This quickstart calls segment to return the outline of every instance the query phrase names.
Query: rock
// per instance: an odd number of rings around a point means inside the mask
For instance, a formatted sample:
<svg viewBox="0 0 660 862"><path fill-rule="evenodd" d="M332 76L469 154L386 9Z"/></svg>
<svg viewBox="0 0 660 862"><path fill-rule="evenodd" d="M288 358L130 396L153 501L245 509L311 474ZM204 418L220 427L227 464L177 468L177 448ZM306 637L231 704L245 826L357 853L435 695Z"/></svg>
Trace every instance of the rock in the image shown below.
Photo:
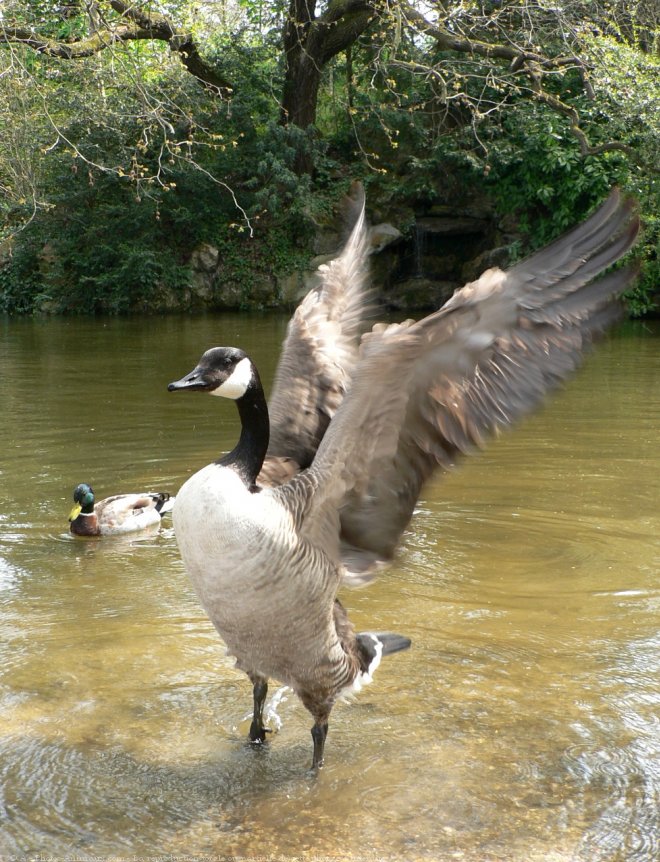
<svg viewBox="0 0 660 862"><path fill-rule="evenodd" d="M190 292L192 301L199 300L199 303L194 303L204 305L210 301L213 296L214 292L215 273L204 272L193 268L191 272Z"/></svg>
<svg viewBox="0 0 660 862"><path fill-rule="evenodd" d="M387 288L383 290L379 297L391 310L401 310L416 309L423 310L434 310L440 307L453 293L459 285L455 282L430 279L422 276L395 282Z"/></svg>
<svg viewBox="0 0 660 862"><path fill-rule="evenodd" d="M467 216L455 216L424 216L417 219L415 225L417 230L430 234L450 236L457 235L486 234L492 223L486 219Z"/></svg>
<svg viewBox="0 0 660 862"><path fill-rule="evenodd" d="M216 280L213 297L208 307L217 310L260 309L278 307L281 303L277 283L274 276L256 272L248 289L240 282L222 279L221 269Z"/></svg>
<svg viewBox="0 0 660 862"><path fill-rule="evenodd" d="M295 270L294 272L278 279L278 291L281 297L283 303L287 306L297 304L304 295L306 291L305 280L305 274Z"/></svg>
<svg viewBox="0 0 660 862"><path fill-rule="evenodd" d="M341 248L344 238L342 234L336 230L320 227L317 230L314 236L312 248L315 255L334 257Z"/></svg>
<svg viewBox="0 0 660 862"><path fill-rule="evenodd" d="M462 277L465 283L476 280L484 271L492 267L499 267L504 268L508 265L509 259L509 248L504 246L486 250L464 264L461 271Z"/></svg>
<svg viewBox="0 0 660 862"><path fill-rule="evenodd" d="M132 305L131 312L146 314L157 312L167 312L178 311L183 308L190 308L190 290L187 288L179 288L175 289L161 283L153 287L153 290L148 300L142 300Z"/></svg>
<svg viewBox="0 0 660 862"><path fill-rule="evenodd" d="M456 218L465 217L479 220L492 219L494 216L495 209L492 201L489 197L478 195L471 201L462 200L460 203L455 198L444 203L434 203L430 205L427 211L427 215L435 217L435 216Z"/></svg>
<svg viewBox="0 0 660 862"><path fill-rule="evenodd" d="M326 254L316 256L310 260L308 268L310 272L316 271L318 267L326 264L333 260L337 257L337 252L334 253ZM337 250L341 252L341 249Z"/></svg>
<svg viewBox="0 0 660 862"><path fill-rule="evenodd" d="M209 303L209 307L215 310L237 310L246 305L244 291L241 285L235 282L229 281L224 281L221 283L216 284L212 302ZM257 305L255 297L255 306ZM251 307L253 302L250 302Z"/></svg>
<svg viewBox="0 0 660 862"><path fill-rule="evenodd" d="M371 247L371 253L376 254L380 252L385 248L398 240L402 237L402 232L389 223L382 223L369 227L369 240Z"/></svg>
<svg viewBox="0 0 660 862"><path fill-rule="evenodd" d="M438 308L461 285L476 278L488 267L506 264L507 247L488 248L503 240L500 235L496 240L497 226L494 222L492 208L477 200L463 202L460 206L438 203L421 213L411 206L379 212L380 222L369 227L369 235L372 257L372 279L377 299L393 310ZM237 280L233 271L226 272L219 249L209 243L201 243L191 255L191 283L185 299L179 294L182 306L189 308L227 309L293 307L320 281L318 267L331 262L342 249L346 237L337 220L333 225L317 225L312 244L314 255L305 269L278 276L270 272L255 271L249 284ZM413 225L412 235L406 238L394 224ZM171 307L174 298L162 296L162 304Z"/></svg>
<svg viewBox="0 0 660 862"><path fill-rule="evenodd" d="M197 270L203 272L213 272L217 268L219 260L219 250L215 247L208 243L203 243L192 252L190 264L193 270Z"/></svg>

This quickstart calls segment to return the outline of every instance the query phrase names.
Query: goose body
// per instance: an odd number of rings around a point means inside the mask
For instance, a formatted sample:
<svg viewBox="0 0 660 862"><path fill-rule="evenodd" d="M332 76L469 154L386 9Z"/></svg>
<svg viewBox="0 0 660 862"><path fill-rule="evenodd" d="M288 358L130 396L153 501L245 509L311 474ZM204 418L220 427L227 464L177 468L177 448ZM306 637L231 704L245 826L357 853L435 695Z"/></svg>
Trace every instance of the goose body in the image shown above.
<svg viewBox="0 0 660 862"><path fill-rule="evenodd" d="M270 676L292 686L313 716L314 767L321 766L330 710L341 692L368 683L382 656L409 646L409 639L388 633L356 633L336 595L341 583L368 581L389 561L410 518L424 482L534 407L575 368L591 341L619 316L618 295L634 280L634 269L624 269L593 280L633 245L639 228L634 206L615 192L591 218L548 247L505 272L495 268L457 292L442 309L417 322L375 326L364 335L368 244L362 192L356 194L359 216L342 254L323 271L320 285L305 298L290 323L268 407L255 365L239 348L207 349L194 370L168 387L172 391L203 391L235 400L241 420L241 436L233 451L195 473L180 489L172 517L182 557L201 602L237 662L253 682L254 714L249 736L256 742L265 739L262 712Z"/></svg>
<svg viewBox="0 0 660 862"><path fill-rule="evenodd" d="M156 493L152 492L123 494L115 495L96 502L93 490L87 483L81 483L74 490L73 496L75 504L69 515L70 530L73 534L83 536L118 535L143 530L160 524L162 516L173 508L174 498L165 492Z"/></svg>
<svg viewBox="0 0 660 862"><path fill-rule="evenodd" d="M318 670L326 651L339 653L335 658L341 665L344 659L333 628L333 602L341 580L340 566L319 549L299 535L290 512L271 491L251 492L232 467L212 463L197 473L183 485L177 496L175 529L191 581L204 608L222 636L230 653L237 657L237 666L247 673L276 678L301 692L322 682L324 677ZM290 594L273 574L273 549L278 553L277 571L296 583L296 600L293 608ZM199 523L205 523L205 530L199 531Z"/></svg>

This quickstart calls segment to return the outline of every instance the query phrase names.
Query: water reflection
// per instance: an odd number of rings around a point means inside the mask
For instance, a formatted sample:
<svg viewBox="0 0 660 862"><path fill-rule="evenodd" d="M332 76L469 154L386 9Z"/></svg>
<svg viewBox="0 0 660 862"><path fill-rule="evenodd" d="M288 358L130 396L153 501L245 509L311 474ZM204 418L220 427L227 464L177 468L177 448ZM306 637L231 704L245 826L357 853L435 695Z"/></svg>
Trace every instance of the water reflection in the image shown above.
<svg viewBox="0 0 660 862"><path fill-rule="evenodd" d="M271 378L286 318L230 317L139 321L28 321L6 324L0 346L3 367L0 484L0 854L150 855L168 853L354 858L651 862L659 857L660 735L658 537L660 533L658 449L660 338L630 327L606 343L577 379L548 408L426 492L395 569L372 587L343 596L358 627L396 629L413 637L413 649L384 663L373 686L334 712L325 768L316 782L303 771L309 759L309 719L298 702L272 686L280 728L271 744L256 752L244 743L250 692L192 595L177 553L170 522L154 533L88 541L71 538L66 521L73 486L89 480L101 495L152 487L175 491L188 474L230 446L239 431L235 415L207 399L171 399L164 388L214 343L239 343L254 354L267 383Z"/></svg>

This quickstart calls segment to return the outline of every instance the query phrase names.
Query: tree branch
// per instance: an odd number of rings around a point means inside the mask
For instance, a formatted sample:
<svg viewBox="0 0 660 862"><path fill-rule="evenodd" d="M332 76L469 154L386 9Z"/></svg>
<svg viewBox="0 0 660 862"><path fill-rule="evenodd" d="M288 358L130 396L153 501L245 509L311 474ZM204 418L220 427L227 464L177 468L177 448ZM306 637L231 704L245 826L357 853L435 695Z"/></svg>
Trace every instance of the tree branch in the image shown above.
<svg viewBox="0 0 660 862"><path fill-rule="evenodd" d="M528 62L533 62L545 69L558 69L568 67L583 68L583 62L575 56L549 58L536 52L523 50L513 45L507 45L500 43L490 43L457 36L431 23L419 12L407 4L403 4L402 8L409 22L415 24L419 31L435 39L440 49L462 53L472 54L490 59L502 59L507 60L519 67Z"/></svg>
<svg viewBox="0 0 660 862"><path fill-rule="evenodd" d="M320 64L324 64L349 46L355 43L359 37L369 26L376 16L372 9L361 3L359 9L357 4L353 4L356 8L346 10L341 18L330 22L321 17L312 26L319 34L318 56ZM310 41L313 36L310 31Z"/></svg>
<svg viewBox="0 0 660 862"><path fill-rule="evenodd" d="M539 101L547 105L557 112L562 114L570 120L570 131L578 140L582 156L595 155L610 151L618 151L624 153L632 162L654 173L660 173L659 169L643 161L633 147L617 141L610 141L594 146L590 145L586 134L580 125L580 118L577 110L557 97L538 86L534 88L534 97Z"/></svg>
<svg viewBox="0 0 660 862"><path fill-rule="evenodd" d="M368 11L374 16L376 12L374 4L366 0L333 0L323 14L318 20L328 25L338 21L349 13L362 12Z"/></svg>
<svg viewBox="0 0 660 862"><path fill-rule="evenodd" d="M438 48L454 52L510 61L509 71L514 74L521 74L528 77L533 98L569 118L571 133L577 138L582 156L595 155L609 151L620 151L635 163L653 172L657 172L655 168L642 161L634 148L618 141L610 141L594 146L590 145L587 135L580 125L580 116L576 109L542 87L543 73L572 67L578 71L587 97L593 100L594 92L586 73L585 64L580 58L573 56L548 57L536 52L526 51L515 46L498 43L489 43L456 36L432 24L419 12L406 4L404 9L408 19L422 32L436 40Z"/></svg>
<svg viewBox="0 0 660 862"><path fill-rule="evenodd" d="M205 86L218 95L227 97L233 90L230 82L200 56L196 43L190 33L177 33L167 17L157 14L150 15L119 0L110 0L110 6L123 17L121 23L105 25L86 38L68 42L62 42L46 38L27 28L6 26L0 28L0 42L23 44L40 54L64 60L77 60L92 56L114 45L143 40L152 40L166 42L172 51L177 54L187 70Z"/></svg>
<svg viewBox="0 0 660 862"><path fill-rule="evenodd" d="M43 55L65 60L80 59L91 56L110 46L114 41L125 42L135 39L149 38L135 28L120 27L109 31L105 30L97 32L88 38L71 42L60 42L43 37L31 30L19 27L0 27L0 41L7 43L20 43Z"/></svg>

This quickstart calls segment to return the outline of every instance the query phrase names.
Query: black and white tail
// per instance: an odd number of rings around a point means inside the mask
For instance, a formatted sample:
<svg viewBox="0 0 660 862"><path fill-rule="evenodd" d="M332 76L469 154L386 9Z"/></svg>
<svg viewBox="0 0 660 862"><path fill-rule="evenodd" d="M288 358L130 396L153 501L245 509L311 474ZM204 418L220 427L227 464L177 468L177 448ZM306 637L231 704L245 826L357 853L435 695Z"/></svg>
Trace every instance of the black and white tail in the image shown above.
<svg viewBox="0 0 660 862"><path fill-rule="evenodd" d="M411 646L411 639L397 634L386 632L363 632L356 635L356 639L362 668L355 679L351 687L351 692L359 692L364 685L368 684L372 681L374 673L378 667L383 656L405 650Z"/></svg>
<svg viewBox="0 0 660 862"><path fill-rule="evenodd" d="M161 516L172 510L175 502L175 498L165 491L161 493L151 494L152 499L156 500L156 510Z"/></svg>

